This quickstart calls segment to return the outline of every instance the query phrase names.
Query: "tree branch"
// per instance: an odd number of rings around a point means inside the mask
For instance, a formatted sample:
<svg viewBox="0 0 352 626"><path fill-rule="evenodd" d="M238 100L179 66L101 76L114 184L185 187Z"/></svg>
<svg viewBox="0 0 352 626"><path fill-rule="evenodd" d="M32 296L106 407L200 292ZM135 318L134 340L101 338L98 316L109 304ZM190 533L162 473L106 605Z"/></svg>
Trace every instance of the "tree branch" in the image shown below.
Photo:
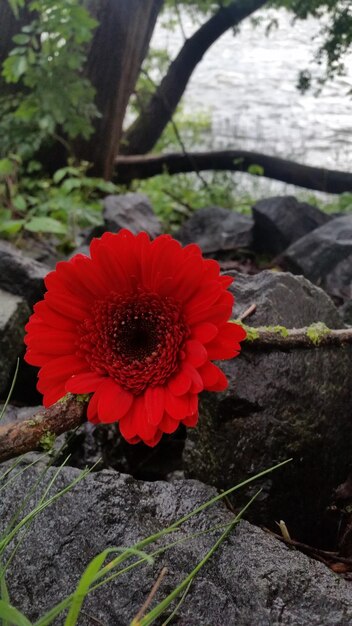
<svg viewBox="0 0 352 626"><path fill-rule="evenodd" d="M0 426L0 462L4 461L31 451L42 449L43 438L49 435L53 435L57 436L77 427L86 420L86 416L87 402L79 400L75 396L69 395L62 400L38 413L29 419L19 422L11 423L4 426Z"/></svg>
<svg viewBox="0 0 352 626"><path fill-rule="evenodd" d="M295 329L287 329L283 326L263 327L245 327L247 331L247 338L243 345L244 349L248 350L265 351L288 351L294 349L316 349L322 347L342 347L352 343L352 328L332 330L327 328L323 323L317 323L305 328Z"/></svg>
<svg viewBox="0 0 352 626"><path fill-rule="evenodd" d="M352 191L352 173L304 165L289 160L260 153L237 150L227 150L225 151L203 152L195 152L186 154L170 153L160 155L132 156L118 156L115 161L115 172L113 178L115 183L126 184L135 179L146 179L164 173L174 174L208 170L225 171L237 171L249 174L251 166L260 166L263 172L258 175L314 190L337 194Z"/></svg>
<svg viewBox="0 0 352 626"><path fill-rule="evenodd" d="M187 40L172 63L157 89L138 118L125 133L119 151L124 154L143 154L149 152L157 142L176 109L179 103L194 69L201 60L205 53L218 38L230 28L235 26L266 4L269 0L235 0L231 4L222 7Z"/></svg>

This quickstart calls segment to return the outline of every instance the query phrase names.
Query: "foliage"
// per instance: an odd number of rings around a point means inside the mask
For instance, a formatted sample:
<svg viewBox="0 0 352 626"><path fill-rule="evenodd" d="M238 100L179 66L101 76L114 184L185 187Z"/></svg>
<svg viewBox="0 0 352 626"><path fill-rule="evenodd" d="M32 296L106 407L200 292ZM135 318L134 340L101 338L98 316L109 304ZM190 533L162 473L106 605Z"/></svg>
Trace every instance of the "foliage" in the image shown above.
<svg viewBox="0 0 352 626"><path fill-rule="evenodd" d="M352 6L350 0L270 0L269 5L278 8L285 8L292 12L296 19L306 19L311 16L320 19L321 23L320 33L322 42L318 46L315 56L318 63L325 69L318 79L318 85L322 85L328 80L345 73L344 56L350 48L352 43ZM298 87L303 92L311 86L313 81L310 69L304 68L299 72Z"/></svg>
<svg viewBox="0 0 352 626"><path fill-rule="evenodd" d="M113 183L87 176L88 163L83 163L75 167L71 162L68 166L56 171L52 178L43 175L39 164L34 161L29 162L26 171L22 174L19 158L13 155L0 161L0 237L18 237L24 230L36 233L51 233L57 235L63 244L70 244L74 245L78 227L93 226L102 223L100 197L104 194L115 192L117 188Z"/></svg>
<svg viewBox="0 0 352 626"><path fill-rule="evenodd" d="M0 133L2 137L0 156L4 157L13 152L24 158L30 158L44 142L58 134L65 135L69 140L78 137L88 137L92 131L91 120L98 114L94 102L94 90L90 83L82 74L84 64L86 57L86 47L97 24L90 16L87 10L74 0L32 0L28 4L28 9L33 17L32 21L22 27L21 31L13 37L14 47L3 64L2 73L3 80L9 85L15 85L14 89L0 97ZM16 12L24 3L19 0L11 0L11 7Z"/></svg>

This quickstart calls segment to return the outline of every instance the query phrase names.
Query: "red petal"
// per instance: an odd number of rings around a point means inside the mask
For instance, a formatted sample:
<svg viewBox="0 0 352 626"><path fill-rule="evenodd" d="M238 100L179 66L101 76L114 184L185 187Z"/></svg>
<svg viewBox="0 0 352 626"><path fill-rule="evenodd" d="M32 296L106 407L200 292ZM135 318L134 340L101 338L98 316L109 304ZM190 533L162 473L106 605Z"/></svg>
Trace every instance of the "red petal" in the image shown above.
<svg viewBox="0 0 352 626"><path fill-rule="evenodd" d="M160 387L148 387L145 392L144 396L146 413L147 418L150 424L157 426L161 420L164 412L164 388L159 386Z"/></svg>
<svg viewBox="0 0 352 626"><path fill-rule="evenodd" d="M103 423L112 423L118 421L127 414L133 403L133 394L121 389L121 387L108 378L99 389L98 413L99 421Z"/></svg>
<svg viewBox="0 0 352 626"><path fill-rule="evenodd" d="M197 368L202 365L207 361L208 357L207 351L202 344L198 341L192 340L186 341L185 348L186 358L187 362Z"/></svg>
<svg viewBox="0 0 352 626"><path fill-rule="evenodd" d="M180 424L179 420L174 419L166 413L164 413L164 415L159 427L163 432L169 434L173 433L177 429Z"/></svg>
<svg viewBox="0 0 352 626"><path fill-rule="evenodd" d="M44 300L43 300L34 305L34 314L31 319L33 318L38 320L42 320L46 324L58 330L66 330L75 332L76 324L73 320L53 311L47 304Z"/></svg>
<svg viewBox="0 0 352 626"><path fill-rule="evenodd" d="M66 395L65 389L63 384L61 382L59 385L52 387L44 394L43 399L43 406L48 407L55 403Z"/></svg>
<svg viewBox="0 0 352 626"><path fill-rule="evenodd" d="M185 374L184 370L180 370L174 377L168 381L168 387L170 391L173 395L178 396L183 395L189 391L191 384L191 378Z"/></svg>
<svg viewBox="0 0 352 626"><path fill-rule="evenodd" d="M104 377L94 372L87 372L72 376L66 383L65 387L67 392L78 394L84 394L94 392L103 381L104 383Z"/></svg>
<svg viewBox="0 0 352 626"><path fill-rule="evenodd" d="M187 417L182 420L182 423L186 426L191 427L195 427L198 421L199 417L198 413L194 413L194 414Z"/></svg>
<svg viewBox="0 0 352 626"><path fill-rule="evenodd" d="M145 440L144 443L150 447L153 447L158 444L163 434L161 430L157 430L152 438L148 440Z"/></svg>
<svg viewBox="0 0 352 626"><path fill-rule="evenodd" d="M87 412L87 419L91 422L95 424L99 423L98 412L99 390L99 388L93 395L90 400L88 405Z"/></svg>
<svg viewBox="0 0 352 626"><path fill-rule="evenodd" d="M216 337L218 333L218 327L213 324L206 322L197 325L192 328L192 339L199 341L203 344L206 344Z"/></svg>
<svg viewBox="0 0 352 626"><path fill-rule="evenodd" d="M189 394L181 396L175 396L167 389L165 389L165 406L166 410L170 416L179 421L183 419L189 412Z"/></svg>
<svg viewBox="0 0 352 626"><path fill-rule="evenodd" d="M228 381L224 373L219 368L219 373L218 380L212 385L207 387L208 391L223 391L227 389L228 387Z"/></svg>
<svg viewBox="0 0 352 626"><path fill-rule="evenodd" d="M202 379L200 375L196 369L190 364L188 363L184 363L183 368L186 374L191 378L192 382L195 387L195 389L193 389L194 393L198 393L202 391L204 387Z"/></svg>
<svg viewBox="0 0 352 626"><path fill-rule="evenodd" d="M204 389L208 389L214 385L215 385L220 375L221 370L215 365L209 361L201 367L200 367L198 371L203 381Z"/></svg>
<svg viewBox="0 0 352 626"><path fill-rule="evenodd" d="M219 328L219 332L218 337L222 340L239 342L244 340L246 338L247 334L244 328L240 325L232 322L228 322Z"/></svg>
<svg viewBox="0 0 352 626"><path fill-rule="evenodd" d="M42 367L39 374L39 378L48 382L53 379L62 378L66 382L72 375L80 373L88 369L87 363L79 359L73 355L66 355L51 360Z"/></svg>

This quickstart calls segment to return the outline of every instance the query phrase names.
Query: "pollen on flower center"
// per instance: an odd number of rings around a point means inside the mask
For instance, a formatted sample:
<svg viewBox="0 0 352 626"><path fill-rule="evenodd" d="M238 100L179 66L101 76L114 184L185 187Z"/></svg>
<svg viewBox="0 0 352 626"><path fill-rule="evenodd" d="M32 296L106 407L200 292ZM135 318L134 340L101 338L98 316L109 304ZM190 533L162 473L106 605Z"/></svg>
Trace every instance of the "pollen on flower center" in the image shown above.
<svg viewBox="0 0 352 626"><path fill-rule="evenodd" d="M100 373L108 375L126 389L137 395L143 392L147 386L162 385L177 369L182 358L182 347L190 331L182 315L180 305L171 299L155 294L139 292L130 296L111 295L108 300L98 301L94 306L90 317L81 324L78 346L78 355L84 357L91 367Z"/></svg>

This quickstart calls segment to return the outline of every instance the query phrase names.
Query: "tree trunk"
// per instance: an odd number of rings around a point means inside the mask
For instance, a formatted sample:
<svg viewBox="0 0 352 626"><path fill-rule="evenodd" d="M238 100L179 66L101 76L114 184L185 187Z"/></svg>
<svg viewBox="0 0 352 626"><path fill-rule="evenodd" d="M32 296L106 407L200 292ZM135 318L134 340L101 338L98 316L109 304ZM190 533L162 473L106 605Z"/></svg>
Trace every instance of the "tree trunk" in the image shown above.
<svg viewBox="0 0 352 626"><path fill-rule="evenodd" d="M179 103L191 76L195 68L211 45L224 33L230 28L236 26L244 19L266 4L269 0L236 0L227 6L223 7L214 15L193 35L188 39L171 65L160 85L138 118L126 132L120 150L121 154L144 154L150 151L157 142Z"/></svg>
<svg viewBox="0 0 352 626"><path fill-rule="evenodd" d="M76 157L93 163L92 173L107 179L111 178L114 161L122 135L122 126L128 102L137 80L142 62L147 52L156 21L164 0L108 0L87 2L92 14L98 19L99 24L90 47L86 68L86 73L96 90L96 103L101 115L95 122L95 132L88 141L79 140L75 146Z"/></svg>
<svg viewBox="0 0 352 626"><path fill-rule="evenodd" d="M118 156L115 162L115 172L113 179L116 183L127 184L134 179L146 179L166 172L170 174L197 172L206 170L219 171L237 171L262 176L294 185L328 193L338 194L352 191L352 173L309 166L301 164L288 160L259 153L236 150L228 150L226 151L190 153L186 154L173 153L158 155L134 156ZM254 169L251 173L251 167L259 166L261 171Z"/></svg>

